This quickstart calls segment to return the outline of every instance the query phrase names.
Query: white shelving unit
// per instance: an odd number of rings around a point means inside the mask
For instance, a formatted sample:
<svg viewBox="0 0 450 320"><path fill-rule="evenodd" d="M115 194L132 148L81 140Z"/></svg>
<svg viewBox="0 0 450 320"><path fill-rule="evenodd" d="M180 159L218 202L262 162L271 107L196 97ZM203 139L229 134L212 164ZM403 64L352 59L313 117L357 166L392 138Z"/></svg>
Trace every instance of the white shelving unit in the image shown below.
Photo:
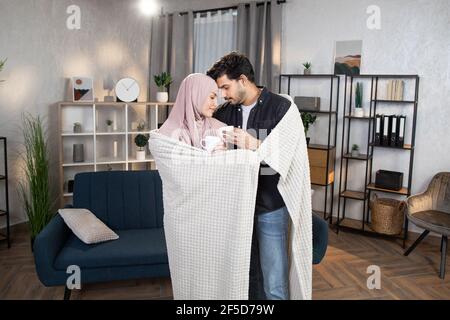
<svg viewBox="0 0 450 320"><path fill-rule="evenodd" d="M64 205L71 202L73 194L68 191L68 180L73 180L75 175L80 172L104 171L113 170L156 170L155 162L147 147L145 160L136 160L136 147L134 141L135 136L139 134L149 134L151 130L157 129L162 121L160 112L165 114L167 108L172 107L173 103L144 102L140 103L105 102L62 102L58 104L60 145L60 178L61 204ZM73 162L73 144L84 144L84 162ZM73 127L76 122L81 123L83 130L79 133L73 133ZM140 121L144 121L146 126L144 130L138 131L136 127ZM111 133L107 129L106 120L113 120L113 127ZM117 154L114 158L114 141L117 141Z"/></svg>

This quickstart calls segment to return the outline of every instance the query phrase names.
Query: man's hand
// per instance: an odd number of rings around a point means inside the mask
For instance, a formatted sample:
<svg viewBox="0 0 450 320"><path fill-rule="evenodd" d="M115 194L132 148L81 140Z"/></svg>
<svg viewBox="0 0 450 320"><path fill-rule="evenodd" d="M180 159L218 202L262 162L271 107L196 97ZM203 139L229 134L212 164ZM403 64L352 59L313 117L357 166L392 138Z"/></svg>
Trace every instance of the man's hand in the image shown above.
<svg viewBox="0 0 450 320"><path fill-rule="evenodd" d="M234 130L232 131L228 131L224 132L224 138L226 142L235 144L239 148L243 149L254 150L258 149L261 144L261 141L255 138L244 130L239 128L234 128Z"/></svg>

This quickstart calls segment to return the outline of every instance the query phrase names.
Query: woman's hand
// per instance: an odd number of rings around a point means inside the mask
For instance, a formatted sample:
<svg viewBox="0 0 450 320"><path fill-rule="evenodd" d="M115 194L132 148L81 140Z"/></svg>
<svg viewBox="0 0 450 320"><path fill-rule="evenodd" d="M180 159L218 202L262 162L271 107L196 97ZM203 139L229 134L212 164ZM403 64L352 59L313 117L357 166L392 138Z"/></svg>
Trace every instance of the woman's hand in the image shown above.
<svg viewBox="0 0 450 320"><path fill-rule="evenodd" d="M212 153L220 152L222 151L226 151L227 149L226 145L224 144L220 144L218 145L213 149Z"/></svg>

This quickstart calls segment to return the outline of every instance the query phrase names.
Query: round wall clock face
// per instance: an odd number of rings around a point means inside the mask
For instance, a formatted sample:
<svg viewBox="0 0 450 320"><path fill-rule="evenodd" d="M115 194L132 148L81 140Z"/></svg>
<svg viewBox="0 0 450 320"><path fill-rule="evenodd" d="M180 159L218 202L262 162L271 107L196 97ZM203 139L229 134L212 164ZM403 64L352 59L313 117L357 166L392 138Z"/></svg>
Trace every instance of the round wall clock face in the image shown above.
<svg viewBox="0 0 450 320"><path fill-rule="evenodd" d="M117 98L124 102L131 102L137 100L140 94L140 88L136 80L131 78L124 78L120 80L119 80L116 85L115 87L115 91Z"/></svg>

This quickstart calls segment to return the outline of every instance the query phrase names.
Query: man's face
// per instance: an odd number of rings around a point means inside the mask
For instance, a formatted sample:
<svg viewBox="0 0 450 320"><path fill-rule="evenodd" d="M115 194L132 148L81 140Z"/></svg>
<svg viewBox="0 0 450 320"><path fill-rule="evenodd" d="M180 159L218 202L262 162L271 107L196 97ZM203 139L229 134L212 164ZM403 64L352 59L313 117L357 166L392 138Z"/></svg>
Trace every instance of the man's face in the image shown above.
<svg viewBox="0 0 450 320"><path fill-rule="evenodd" d="M241 104L245 100L246 94L246 89L243 83L243 79L230 80L227 75L223 75L216 80L218 87L221 92L222 96L226 101L236 105Z"/></svg>

